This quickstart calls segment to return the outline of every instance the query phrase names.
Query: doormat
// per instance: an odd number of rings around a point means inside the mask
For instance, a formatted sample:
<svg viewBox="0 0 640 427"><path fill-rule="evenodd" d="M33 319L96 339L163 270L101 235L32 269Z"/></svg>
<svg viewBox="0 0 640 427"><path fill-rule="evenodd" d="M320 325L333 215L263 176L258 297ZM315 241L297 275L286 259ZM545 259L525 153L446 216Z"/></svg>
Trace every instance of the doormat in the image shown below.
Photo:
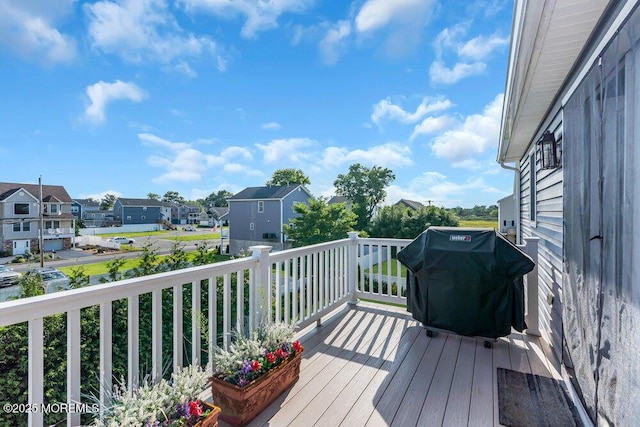
<svg viewBox="0 0 640 427"><path fill-rule="evenodd" d="M560 426L574 426L581 427L582 423L576 408L558 380L552 378L514 371L509 369L497 368L497 375L499 410L499 421L502 425L516 427L547 426L551 427Z"/></svg>

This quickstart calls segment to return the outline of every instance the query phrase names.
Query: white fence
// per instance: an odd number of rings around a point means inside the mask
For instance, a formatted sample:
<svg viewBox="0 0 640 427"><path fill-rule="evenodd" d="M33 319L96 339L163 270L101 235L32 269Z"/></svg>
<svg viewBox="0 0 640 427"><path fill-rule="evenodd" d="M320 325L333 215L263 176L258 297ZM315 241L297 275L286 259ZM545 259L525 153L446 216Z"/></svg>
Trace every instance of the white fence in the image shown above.
<svg viewBox="0 0 640 427"><path fill-rule="evenodd" d="M99 246L107 248L116 249L120 250L120 244L116 242L109 241L101 237L88 235L82 235L76 238L76 242L78 246Z"/></svg>
<svg viewBox="0 0 640 427"><path fill-rule="evenodd" d="M79 229L80 235L90 235L111 234L118 233L141 232L157 231L162 230L162 225L158 224L130 224L116 227L101 227L83 228Z"/></svg>

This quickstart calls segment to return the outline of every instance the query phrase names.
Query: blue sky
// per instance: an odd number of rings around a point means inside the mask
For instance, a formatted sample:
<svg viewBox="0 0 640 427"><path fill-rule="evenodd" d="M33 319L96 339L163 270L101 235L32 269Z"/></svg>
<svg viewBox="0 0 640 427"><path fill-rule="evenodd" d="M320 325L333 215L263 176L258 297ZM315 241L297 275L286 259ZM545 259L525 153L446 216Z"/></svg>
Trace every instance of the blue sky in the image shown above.
<svg viewBox="0 0 640 427"><path fill-rule="evenodd" d="M218 190L239 191L246 187L263 185L277 168L301 168L311 179L310 191L316 196L332 196L334 180L354 163L391 168L397 178L388 189L387 205L403 198L449 207L493 204L512 192L512 174L495 163L511 27L512 0L439 1L435 0L128 0L100 1L50 0L0 0L0 181L34 183L41 176L45 184L63 185L73 198L96 197L109 193L124 197L145 197L147 193L178 192L187 199L203 198Z"/></svg>

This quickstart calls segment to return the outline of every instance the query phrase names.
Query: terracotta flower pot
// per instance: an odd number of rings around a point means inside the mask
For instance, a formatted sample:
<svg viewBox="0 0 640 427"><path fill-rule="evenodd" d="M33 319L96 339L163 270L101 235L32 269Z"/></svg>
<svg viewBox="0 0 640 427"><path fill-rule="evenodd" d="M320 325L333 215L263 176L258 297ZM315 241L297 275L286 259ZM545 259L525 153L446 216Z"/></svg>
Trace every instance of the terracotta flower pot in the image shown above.
<svg viewBox="0 0 640 427"><path fill-rule="evenodd" d="M210 410L210 412L205 419L200 420L195 426L198 427L218 427L218 422L219 416L221 412L221 408L206 402L202 402L202 406L204 411Z"/></svg>
<svg viewBox="0 0 640 427"><path fill-rule="evenodd" d="M234 426L245 426L252 420L299 378L301 355L303 351L299 351L290 359L250 383L244 387L240 387L233 384L214 377L212 379L212 395L214 401L221 409L220 419Z"/></svg>

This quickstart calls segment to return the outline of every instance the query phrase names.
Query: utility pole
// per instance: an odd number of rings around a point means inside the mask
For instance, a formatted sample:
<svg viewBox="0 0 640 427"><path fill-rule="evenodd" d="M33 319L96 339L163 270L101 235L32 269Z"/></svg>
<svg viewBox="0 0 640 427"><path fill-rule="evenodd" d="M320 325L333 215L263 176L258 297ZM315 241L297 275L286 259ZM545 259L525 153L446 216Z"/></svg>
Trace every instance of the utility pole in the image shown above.
<svg viewBox="0 0 640 427"><path fill-rule="evenodd" d="M43 177L39 176L39 234L39 243L40 263L40 267L44 267L44 239L43 235L44 229L44 218L43 195L42 182L42 178Z"/></svg>

